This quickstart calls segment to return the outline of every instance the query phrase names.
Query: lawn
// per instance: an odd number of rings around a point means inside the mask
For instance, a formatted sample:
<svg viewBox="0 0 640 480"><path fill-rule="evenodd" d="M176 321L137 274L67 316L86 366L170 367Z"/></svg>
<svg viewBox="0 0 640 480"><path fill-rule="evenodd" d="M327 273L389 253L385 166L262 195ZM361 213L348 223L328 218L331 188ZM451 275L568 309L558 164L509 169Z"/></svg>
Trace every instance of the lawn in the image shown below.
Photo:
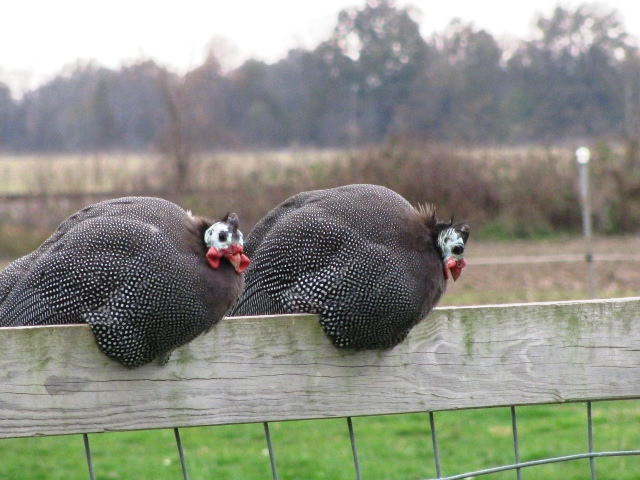
<svg viewBox="0 0 640 480"><path fill-rule="evenodd" d="M420 479L436 477L428 414L414 414L355 418L353 422L363 479ZM342 419L271 423L270 428L280 479L354 479L355 475L346 421ZM506 408L435 413L443 476L512 463L514 458L510 411ZM262 424L190 428L180 430L191 479L271 479L269 457ZM154 431L95 434L90 436L96 479L181 479L180 463L172 430ZM40 438L0 440L0 479L63 479L88 477L81 435ZM517 408L521 461L587 452L586 408L584 404L561 405L521 407ZM640 401L597 402L593 406L595 449L601 451L640 448ZM588 459L523 469L523 478L529 480L555 478L582 480L589 477ZM599 479L637 479L640 468L640 456L595 459ZM484 479L514 479L516 474L512 471L488 475Z"/></svg>

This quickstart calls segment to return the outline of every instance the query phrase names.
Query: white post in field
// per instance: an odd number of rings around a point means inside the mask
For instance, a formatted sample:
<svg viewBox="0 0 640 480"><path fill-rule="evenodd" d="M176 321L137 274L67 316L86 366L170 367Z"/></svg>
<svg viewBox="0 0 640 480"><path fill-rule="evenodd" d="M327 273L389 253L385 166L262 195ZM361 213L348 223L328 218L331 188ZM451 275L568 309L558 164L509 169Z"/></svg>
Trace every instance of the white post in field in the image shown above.
<svg viewBox="0 0 640 480"><path fill-rule="evenodd" d="M580 147L575 151L576 158L579 168L580 193L582 208L583 234L585 238L586 246L585 260L588 266L588 292L590 298L596 298L595 285L593 258L591 241L592 237L591 206L589 183L589 173L588 166L591 159L591 153L589 149L585 147Z"/></svg>

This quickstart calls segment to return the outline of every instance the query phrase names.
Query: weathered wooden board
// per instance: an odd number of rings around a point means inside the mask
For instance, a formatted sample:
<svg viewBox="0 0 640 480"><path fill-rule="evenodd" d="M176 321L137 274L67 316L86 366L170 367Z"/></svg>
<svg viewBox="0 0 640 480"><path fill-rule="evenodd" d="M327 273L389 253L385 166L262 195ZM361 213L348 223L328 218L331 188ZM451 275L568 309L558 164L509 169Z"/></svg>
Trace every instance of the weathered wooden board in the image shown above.
<svg viewBox="0 0 640 480"><path fill-rule="evenodd" d="M355 352L334 349L312 316L226 318L208 334L175 351L166 366L150 365L130 371L100 354L88 326L0 328L0 437L62 434L397 413L407 412L640 397L640 298L618 300L436 309L401 345L391 350Z"/></svg>

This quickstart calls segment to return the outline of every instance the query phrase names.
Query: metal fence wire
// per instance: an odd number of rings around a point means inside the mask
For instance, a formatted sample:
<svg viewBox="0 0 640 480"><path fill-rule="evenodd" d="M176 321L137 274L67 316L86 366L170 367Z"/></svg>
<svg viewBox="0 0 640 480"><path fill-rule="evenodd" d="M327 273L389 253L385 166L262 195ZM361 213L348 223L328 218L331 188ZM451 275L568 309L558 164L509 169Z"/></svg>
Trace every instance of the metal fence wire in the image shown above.
<svg viewBox="0 0 640 480"><path fill-rule="evenodd" d="M507 471L516 471L517 480L522 480L522 469L530 467L562 462L574 461L588 458L590 462L590 480L596 480L595 458L602 457L631 456L640 455L640 450L611 451L595 452L593 434L592 403L587 401L587 424L586 428L588 452L582 453L521 462L517 424L516 407L510 406L514 455L514 463L512 464L461 473L449 476L442 476L440 465L438 442L435 426L434 414L430 411L430 420L434 455L436 470L436 479L443 480L455 480L471 478Z"/></svg>
<svg viewBox="0 0 640 480"><path fill-rule="evenodd" d="M590 476L591 480L597 479L595 458L607 457L640 456L640 450L603 451L599 452L594 450L594 439L592 409L592 402L586 402L587 415L586 437L587 452L521 462L516 406L510 406L514 459L512 464L504 465L478 470L463 472L448 476L443 476L441 467L439 443L438 439L434 412L429 412L429 419L436 477L423 480L459 480L478 477L506 471L515 471L517 480L522 480L522 469L555 463L589 459ZM347 426L352 452L354 466L355 480L362 480L363 478L358 457L355 432L352 417L347 417ZM264 432L269 454L272 476L273 480L278 480L275 451L269 429L269 424L264 422ZM179 457L181 462L183 480L189 480L186 456L180 438L179 428L174 428L175 439ZM90 480L95 480L92 458L88 435L83 433L84 445L89 476Z"/></svg>

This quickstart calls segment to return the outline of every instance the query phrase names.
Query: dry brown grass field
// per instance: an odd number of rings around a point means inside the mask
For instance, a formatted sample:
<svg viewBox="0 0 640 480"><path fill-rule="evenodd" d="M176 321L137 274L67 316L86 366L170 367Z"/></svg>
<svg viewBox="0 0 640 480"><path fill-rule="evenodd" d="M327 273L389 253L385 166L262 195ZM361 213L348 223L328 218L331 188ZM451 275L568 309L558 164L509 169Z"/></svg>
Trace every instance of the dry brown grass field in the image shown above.
<svg viewBox="0 0 640 480"><path fill-rule="evenodd" d="M0 195L14 195L36 193L64 193L156 190L166 188L170 178L171 164L159 154L145 153L110 153L106 154L50 154L0 155ZM302 150L210 154L195 156L192 161L192 187L197 188L207 188L207 181L215 177L235 179L277 165L279 170L284 172L287 168L306 164L333 160L344 153L333 150Z"/></svg>
<svg viewBox="0 0 640 480"><path fill-rule="evenodd" d="M566 177L572 175L572 151L568 149L504 149L446 152L432 161L416 158L415 151L409 151L409 162L404 162L405 151L391 149L369 155L374 160L364 160L347 152L302 150L216 154L194 158L192 166L192 193L177 201L171 191L171 163L154 154L67 155L39 156L0 156L0 195L6 199L0 207L0 268L12 258L32 250L67 216L88 203L115 195L163 194L198 213L237 208L246 234L254 223L271 208L297 191L360 182L384 184L403 194L413 203L431 194L444 199L441 206L444 211L470 212L466 218L472 226L472 236L467 251L468 266L458 282L450 284L440 305L463 305L576 299L587 298L587 266L582 257L586 248L578 233L549 233L543 220L533 231L534 240L512 240L509 234L499 233L500 241L491 241L486 232L493 227L494 216L507 225L519 220L526 226L539 221L543 213L554 208L552 203L557 196L563 202L555 214L562 222L568 207L573 208L572 221L579 220L579 206L576 202L576 185L566 184ZM640 236L597 236L593 242L597 297L640 296ZM532 163L539 164L541 169L522 175L528 184L512 184L521 169ZM565 179L563 185L547 184L558 170ZM39 196L37 200L24 203L14 198L32 194ZM499 200L507 203L507 210L492 212ZM536 228L543 228L543 239L535 236ZM489 178L483 185L477 184L478 176ZM433 184L432 177L445 176ZM64 194L76 194L74 198L65 198Z"/></svg>

